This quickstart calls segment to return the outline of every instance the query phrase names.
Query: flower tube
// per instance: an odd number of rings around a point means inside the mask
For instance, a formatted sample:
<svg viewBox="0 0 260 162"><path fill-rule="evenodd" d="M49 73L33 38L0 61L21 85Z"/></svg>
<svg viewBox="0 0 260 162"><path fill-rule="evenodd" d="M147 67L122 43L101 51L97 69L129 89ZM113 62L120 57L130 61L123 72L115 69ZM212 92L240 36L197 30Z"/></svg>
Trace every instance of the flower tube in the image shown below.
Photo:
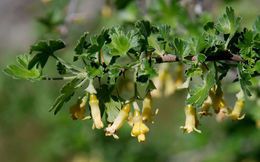
<svg viewBox="0 0 260 162"><path fill-rule="evenodd" d="M191 106L193 105L187 105L185 108L185 113L186 117L185 126L183 126L179 127L183 129L183 133L185 133L187 131L189 133L190 133L194 130L199 133L201 133L201 131L197 129L197 127L199 124L199 122L196 116L196 109Z"/></svg>
<svg viewBox="0 0 260 162"><path fill-rule="evenodd" d="M212 101L210 97L208 96L205 102L203 103L201 112L199 112L200 116L200 117L205 116L212 116L211 112L210 114L209 111L209 110L212 105Z"/></svg>
<svg viewBox="0 0 260 162"><path fill-rule="evenodd" d="M234 108L229 116L232 120L240 120L244 118L245 116L245 115L244 113L241 117L240 115L242 110L244 106L245 100L244 92L241 89L240 92L235 96L237 96L237 100L235 104Z"/></svg>
<svg viewBox="0 0 260 162"><path fill-rule="evenodd" d="M150 122L153 123L152 118L152 99L150 93L148 93L145 97L143 101L142 117L142 120L146 122Z"/></svg>
<svg viewBox="0 0 260 162"><path fill-rule="evenodd" d="M104 127L103 123L101 119L101 112L99 106L99 100L97 98L96 93L97 93L95 89L93 84L93 80L91 79L88 86L85 90L86 92L90 93L90 98L89 103L91 110L91 115L93 119L94 123L93 124L93 128L92 126L93 130L96 126L97 129L100 129Z"/></svg>
<svg viewBox="0 0 260 162"><path fill-rule="evenodd" d="M121 128L125 120L127 120L127 118L128 118L131 107L129 103L125 105L124 106L120 111L118 115L111 126L110 126L105 129L106 133L106 136L111 136L112 134L114 138L118 139L119 137L115 134L117 130Z"/></svg>
<svg viewBox="0 0 260 162"><path fill-rule="evenodd" d="M91 114L94 121L93 126L93 130L96 126L97 129L100 129L104 127L103 123L101 119L101 114L99 106L99 101L96 96L95 94L91 94L90 97L89 104L91 108Z"/></svg>

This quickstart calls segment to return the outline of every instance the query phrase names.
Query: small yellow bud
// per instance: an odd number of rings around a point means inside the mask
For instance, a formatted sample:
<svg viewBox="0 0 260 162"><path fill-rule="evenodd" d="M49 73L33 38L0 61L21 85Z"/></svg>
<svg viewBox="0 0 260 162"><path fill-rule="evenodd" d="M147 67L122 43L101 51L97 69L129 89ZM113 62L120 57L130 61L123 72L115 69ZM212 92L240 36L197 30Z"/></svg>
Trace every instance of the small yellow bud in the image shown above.
<svg viewBox="0 0 260 162"><path fill-rule="evenodd" d="M91 94L90 97L89 104L91 108L91 114L94 121L93 126L93 130L96 127L98 129L104 128L102 127L104 126L102 121L101 118L101 114L99 106L99 101L96 96L95 94Z"/></svg>
<svg viewBox="0 0 260 162"><path fill-rule="evenodd" d="M142 121L142 116L140 114L139 110L135 110L133 120L134 125L131 132L131 136L136 137L137 137L139 142L144 142L145 140L145 135L148 131L149 133L149 129Z"/></svg>
<svg viewBox="0 0 260 162"><path fill-rule="evenodd" d="M118 115L111 126L109 126L105 129L106 133L106 136L111 136L112 134L114 138L118 139L118 136L115 134L117 130L121 128L125 120L127 120L131 107L129 103L125 105L120 111Z"/></svg>
<svg viewBox="0 0 260 162"><path fill-rule="evenodd" d="M186 117L185 126L183 126L179 127L183 129L183 133L185 133L187 131L189 133L190 133L194 130L199 133L201 133L201 131L197 129L197 127L199 124L199 122L196 116L196 109L191 106L193 105L187 105L185 108L185 113Z"/></svg>

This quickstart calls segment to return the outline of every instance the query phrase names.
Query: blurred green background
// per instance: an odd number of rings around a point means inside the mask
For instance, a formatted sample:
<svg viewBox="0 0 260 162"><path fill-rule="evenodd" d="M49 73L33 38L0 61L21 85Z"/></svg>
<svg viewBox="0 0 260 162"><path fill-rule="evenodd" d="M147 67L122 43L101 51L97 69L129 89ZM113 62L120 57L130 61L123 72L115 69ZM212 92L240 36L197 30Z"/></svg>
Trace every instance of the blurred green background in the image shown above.
<svg viewBox="0 0 260 162"><path fill-rule="evenodd" d="M21 80L15 80L5 75L1 70L0 75L0 162L14 162L18 161L31 162L54 162L58 161L73 162L107 162L156 161L199 162L204 161L215 162L230 162L234 161L253 162L260 161L260 129L256 126L260 119L260 107L253 101L248 101L244 110L247 114L244 120L232 122L228 120L221 122L216 121L214 117L206 117L202 119L199 128L203 133L183 134L179 128L185 121L184 107L185 91L178 91L174 95L154 100L153 108L160 108L155 124L149 125L150 131L147 136L147 142L140 144L137 139L130 136L130 128L126 123L118 132L120 139L116 140L111 137L105 137L103 130L91 130L92 121L71 121L68 108L76 99L66 104L64 109L56 116L47 111L54 101L63 82L55 81L48 81L32 82ZM120 24L131 26L132 22L140 18L150 19L155 24L169 24L183 36L195 36L200 34L203 24L209 20L215 20L224 11L226 6L232 6L237 14L241 16L243 26L251 27L260 12L260 0L205 0L196 2L201 2L202 10L209 12L200 16L193 15L192 6L187 5L183 9L177 5L181 2L168 0L124 1L83 0L53 0L49 3L39 0L0 0L0 69L11 63L15 63L15 56L29 51L29 46L40 39L62 38L67 44L67 50L62 53L67 60L71 60L73 56L73 47L80 35L85 31L96 33L104 26L110 26ZM236 86L230 86L231 80L226 79L223 84L228 105L234 105ZM49 66L47 71L54 71L55 67ZM77 5L72 6L72 1ZM125 7L123 3L128 3Z"/></svg>

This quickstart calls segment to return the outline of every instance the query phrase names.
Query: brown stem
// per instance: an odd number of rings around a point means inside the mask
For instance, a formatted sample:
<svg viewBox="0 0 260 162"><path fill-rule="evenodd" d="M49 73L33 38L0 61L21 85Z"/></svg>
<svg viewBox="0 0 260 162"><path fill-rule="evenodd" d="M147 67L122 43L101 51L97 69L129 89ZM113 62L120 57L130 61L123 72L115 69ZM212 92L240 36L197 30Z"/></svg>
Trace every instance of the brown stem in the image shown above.
<svg viewBox="0 0 260 162"><path fill-rule="evenodd" d="M214 56L208 56L206 59L206 61L215 61L226 60L238 62L244 62L244 59L239 55L227 53L223 53L225 54L222 54ZM155 59L156 63L162 63L173 62L177 62L181 60L175 55L171 54L164 54L164 56L162 57L156 57ZM197 56L188 56L184 58L187 60L196 61L198 60Z"/></svg>

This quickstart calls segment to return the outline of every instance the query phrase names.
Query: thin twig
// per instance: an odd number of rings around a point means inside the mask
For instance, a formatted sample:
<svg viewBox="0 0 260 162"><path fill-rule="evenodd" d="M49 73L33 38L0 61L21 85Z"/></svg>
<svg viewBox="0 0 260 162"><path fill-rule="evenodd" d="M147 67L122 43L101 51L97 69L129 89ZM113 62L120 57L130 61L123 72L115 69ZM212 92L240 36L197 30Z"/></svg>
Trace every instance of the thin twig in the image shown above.
<svg viewBox="0 0 260 162"><path fill-rule="evenodd" d="M244 62L244 59L239 55L227 53L223 54L214 56L208 56L206 59L206 61L215 61L226 60L238 62ZM177 62L181 60L175 55L171 54L164 54L164 56L162 57L156 57L155 59L156 63L162 63L173 62ZM188 56L184 58L187 60L194 61L195 61L199 60L197 56Z"/></svg>

